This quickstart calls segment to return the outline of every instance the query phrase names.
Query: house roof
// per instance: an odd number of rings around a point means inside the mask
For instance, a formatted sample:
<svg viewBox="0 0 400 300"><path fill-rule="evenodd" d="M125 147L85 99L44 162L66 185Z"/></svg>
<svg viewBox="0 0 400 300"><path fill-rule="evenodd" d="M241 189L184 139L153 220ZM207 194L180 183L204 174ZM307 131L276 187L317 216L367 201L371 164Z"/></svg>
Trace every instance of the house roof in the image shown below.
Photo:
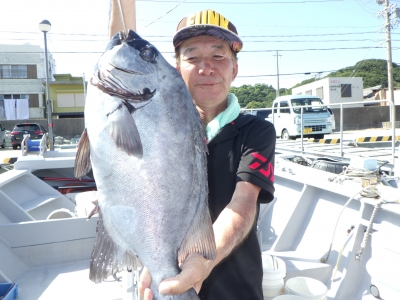
<svg viewBox="0 0 400 300"><path fill-rule="evenodd" d="M377 91L381 91L379 90L383 89L383 85L379 85L375 86L363 89L363 98L365 99L374 98L376 90Z"/></svg>

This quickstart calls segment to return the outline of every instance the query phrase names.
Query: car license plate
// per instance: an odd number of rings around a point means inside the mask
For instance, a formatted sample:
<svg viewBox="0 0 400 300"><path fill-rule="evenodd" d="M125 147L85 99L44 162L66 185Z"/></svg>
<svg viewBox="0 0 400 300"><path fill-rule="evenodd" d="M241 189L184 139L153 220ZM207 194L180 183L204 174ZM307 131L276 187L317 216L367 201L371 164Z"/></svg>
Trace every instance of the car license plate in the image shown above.
<svg viewBox="0 0 400 300"><path fill-rule="evenodd" d="M304 134L308 134L312 133L312 128L304 128L303 131Z"/></svg>

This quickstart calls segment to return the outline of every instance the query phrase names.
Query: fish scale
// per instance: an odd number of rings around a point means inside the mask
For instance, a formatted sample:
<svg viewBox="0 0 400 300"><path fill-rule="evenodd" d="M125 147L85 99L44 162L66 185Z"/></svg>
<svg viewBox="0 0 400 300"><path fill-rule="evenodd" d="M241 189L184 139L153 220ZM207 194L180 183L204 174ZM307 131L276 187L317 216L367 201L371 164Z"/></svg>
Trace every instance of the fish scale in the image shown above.
<svg viewBox="0 0 400 300"><path fill-rule="evenodd" d="M200 119L186 86L178 72L162 56L157 49L134 32L130 31L126 38L117 34L110 41L106 51L99 60L88 88L85 109L85 130L79 143L75 168L76 177L81 177L92 168L97 187L99 219L95 244L91 258L90 279L97 283L121 270L136 268L136 258L147 268L152 276L151 288L155 299L198 300L196 292L192 289L180 295L162 295L157 292L161 281L180 272L178 265L191 253L199 253L208 259L214 259L216 254L214 237L207 199L206 151L204 125Z"/></svg>

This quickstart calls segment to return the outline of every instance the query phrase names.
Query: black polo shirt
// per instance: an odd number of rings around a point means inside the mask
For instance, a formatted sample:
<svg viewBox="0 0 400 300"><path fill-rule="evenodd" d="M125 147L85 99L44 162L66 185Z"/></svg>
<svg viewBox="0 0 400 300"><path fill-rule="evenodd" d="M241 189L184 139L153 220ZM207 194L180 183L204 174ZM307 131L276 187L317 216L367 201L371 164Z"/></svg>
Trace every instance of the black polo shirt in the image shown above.
<svg viewBox="0 0 400 300"><path fill-rule="evenodd" d="M224 126L214 138L209 142L208 147L209 152L208 161L209 206L213 223L221 212L230 202L238 181L246 181L261 187L258 199L258 212L260 203L268 203L273 199L274 189L273 185L274 179L274 161L276 137L274 126L269 122L254 116L241 114L234 121ZM214 268L210 275L204 282L199 294L200 299L205 300L263 300L262 281L263 272L262 268L261 251L257 239L255 222L248 236L241 245L236 248L227 258Z"/></svg>

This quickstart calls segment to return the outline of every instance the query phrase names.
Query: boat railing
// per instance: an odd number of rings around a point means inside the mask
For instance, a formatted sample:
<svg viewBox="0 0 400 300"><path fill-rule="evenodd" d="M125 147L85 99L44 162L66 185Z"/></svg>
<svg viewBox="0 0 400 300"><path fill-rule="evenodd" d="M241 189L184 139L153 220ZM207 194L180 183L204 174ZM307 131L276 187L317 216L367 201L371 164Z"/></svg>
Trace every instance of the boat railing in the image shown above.
<svg viewBox="0 0 400 300"><path fill-rule="evenodd" d="M30 137L30 134L24 134L23 137L23 141L22 139L21 146L22 156L24 156L28 155L28 141Z"/></svg>
<svg viewBox="0 0 400 300"><path fill-rule="evenodd" d="M372 104L387 103L389 110L389 115L391 116L393 111L395 110L395 106L393 102L389 100L374 100L372 101L361 101L342 103L333 103L325 106L334 107L340 107L340 156L342 157L344 156L343 147L343 108L346 106L353 106L359 104L365 105L366 104ZM396 142L395 123L394 119L391 123L391 143L392 141L391 150L391 160L393 171L395 167L395 150ZM301 130L301 151L304 155L304 147L303 130ZM301 123L303 128L303 105L301 108Z"/></svg>

